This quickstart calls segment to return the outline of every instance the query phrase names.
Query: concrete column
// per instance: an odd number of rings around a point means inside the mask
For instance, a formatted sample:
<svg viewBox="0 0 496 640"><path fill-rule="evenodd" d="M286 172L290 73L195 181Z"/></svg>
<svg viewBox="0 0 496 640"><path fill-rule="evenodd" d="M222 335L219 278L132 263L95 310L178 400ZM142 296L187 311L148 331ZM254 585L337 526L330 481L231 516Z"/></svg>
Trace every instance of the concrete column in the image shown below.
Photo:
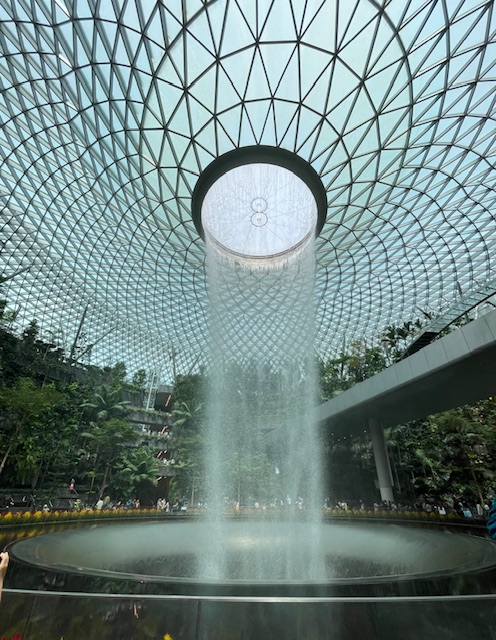
<svg viewBox="0 0 496 640"><path fill-rule="evenodd" d="M378 482L380 491L381 499L387 501L394 502L393 486L394 484L392 477L391 469L384 436L384 432L379 422L375 419L369 417L369 429L372 442Z"/></svg>

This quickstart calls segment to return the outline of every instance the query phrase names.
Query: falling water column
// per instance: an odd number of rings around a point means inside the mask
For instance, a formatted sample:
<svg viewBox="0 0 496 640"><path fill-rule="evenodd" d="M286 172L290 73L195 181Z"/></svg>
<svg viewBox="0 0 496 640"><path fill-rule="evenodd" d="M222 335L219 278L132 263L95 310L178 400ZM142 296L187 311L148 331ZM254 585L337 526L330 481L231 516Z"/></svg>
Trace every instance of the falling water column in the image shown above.
<svg viewBox="0 0 496 640"><path fill-rule="evenodd" d="M322 503L320 451L313 415L317 397L314 355L315 293L314 237L326 203L323 188L313 169L296 156L280 150L255 147L218 160L202 175L193 197L197 225L207 245L207 282L210 317L209 332L211 346L207 411L207 497L213 534L203 577L217 579L242 578L248 569L253 576L253 559L248 550L254 538L245 541L246 553L230 556L229 527L225 526L224 513L244 507L264 510L273 509L284 519L295 523L285 534L288 544L277 555L270 549L266 558L258 553L258 578L318 579L321 563L306 550L318 548L314 523L319 519ZM268 162L259 161L264 154Z"/></svg>

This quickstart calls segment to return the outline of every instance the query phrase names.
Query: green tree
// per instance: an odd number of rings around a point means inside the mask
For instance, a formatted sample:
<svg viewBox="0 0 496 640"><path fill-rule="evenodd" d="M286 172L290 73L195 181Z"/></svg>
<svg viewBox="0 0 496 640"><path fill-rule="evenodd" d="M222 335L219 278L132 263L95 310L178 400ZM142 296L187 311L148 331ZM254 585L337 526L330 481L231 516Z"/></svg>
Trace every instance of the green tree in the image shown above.
<svg viewBox="0 0 496 640"><path fill-rule="evenodd" d="M38 431L54 418L54 409L63 402L63 395L56 390L52 383L39 388L33 379L22 377L17 379L13 387L5 387L0 390L0 405L4 408L4 413L1 423L2 430L0 444L1 455L0 466L0 474L3 472L10 455L15 459L17 473L23 478L34 472L42 454L42 449L39 445Z"/></svg>
<svg viewBox="0 0 496 640"><path fill-rule="evenodd" d="M376 345L370 346L361 341L356 341L351 344L348 352L342 352L336 357L325 362L319 361L318 367L322 400L327 400L350 388L355 384L364 380L378 373L388 366L401 359L409 342L421 330L422 324L418 319L414 321L406 321L399 325L388 325L378 337Z"/></svg>
<svg viewBox="0 0 496 640"><path fill-rule="evenodd" d="M386 435L389 443L391 458L397 461L395 465L400 483L413 499L428 496L441 500L449 500L456 497L482 502L493 492L496 485L496 476L493 462L496 451L496 438L495 434L496 418L492 398L475 404L444 412L418 421L388 429Z"/></svg>
<svg viewBox="0 0 496 640"><path fill-rule="evenodd" d="M122 400L122 392L121 388L111 388L103 387L97 392L95 392L92 399L84 402L81 406L84 411L85 417L91 422L102 422L114 418L125 418L130 412L130 402Z"/></svg>
<svg viewBox="0 0 496 640"><path fill-rule="evenodd" d="M92 478L90 493L93 487L93 480L98 480L98 497L102 498L110 483L113 469L116 462L120 457L125 449L137 440L138 435L135 429L128 423L118 418L112 418L92 423L89 430L82 433L82 437L86 440L85 447L90 456L93 456L93 469L87 475Z"/></svg>
<svg viewBox="0 0 496 640"><path fill-rule="evenodd" d="M351 351L346 354L342 353L336 358L332 359L325 363L320 362L318 366L320 381L321 399L325 401L352 387L353 385L366 379L381 371L386 367L387 359L382 347L369 347L357 340L351 346Z"/></svg>
<svg viewBox="0 0 496 640"><path fill-rule="evenodd" d="M274 465L265 451L251 451L239 446L230 459L225 459L226 477L230 479L230 495L240 504L246 505L254 501L269 501L280 492Z"/></svg>
<svg viewBox="0 0 496 640"><path fill-rule="evenodd" d="M60 383L58 391L63 397L63 402L56 407L50 421L45 422L42 429L38 429L38 435L43 453L32 482L32 488L43 488L48 480L50 485L59 487L67 484L75 474L81 454L79 443L81 428L81 404L85 391L84 386L74 382L68 384Z"/></svg>
<svg viewBox="0 0 496 640"><path fill-rule="evenodd" d="M93 395L91 400L84 402L81 406L85 420L89 423L89 428L81 435L85 440L85 447L93 462L93 468L85 472L91 481L90 492L92 492L94 481L97 480L99 497L102 497L109 484L114 464L118 460L123 448L137 440L138 435L136 431L124 418L130 413L129 402L122 400L122 392L120 387L103 387Z"/></svg>
<svg viewBox="0 0 496 640"><path fill-rule="evenodd" d="M175 406L179 406L183 403L185 403L189 406L194 407L200 405L204 405L205 401L207 384L204 376L197 374L191 374L189 375L178 375L175 381L173 391L173 400Z"/></svg>
<svg viewBox="0 0 496 640"><path fill-rule="evenodd" d="M174 408L172 412L173 424L173 450L175 463L174 467L176 474L173 478L172 485L172 490L179 498L188 495L192 505L195 501L195 495L203 486L204 447L203 436L204 416L203 405L197 402L192 405L182 402L178 403L174 400Z"/></svg>
<svg viewBox="0 0 496 640"><path fill-rule="evenodd" d="M389 442L390 457L397 487L404 501L410 501L427 495L441 499L455 495L468 496L479 501L493 492L496 487L493 459L496 447L496 404L492 398L471 406L464 407L387 430L386 435ZM342 353L336 358L319 364L322 401L331 398L402 358L407 345L421 329L422 324L420 320L387 326L378 338L378 344L370 347L360 342L353 343L347 353ZM334 441L331 434L327 434L328 475L333 477L336 484L356 487L356 476L366 478L371 470L370 442L362 438ZM351 490L350 494L357 494L356 490Z"/></svg>
<svg viewBox="0 0 496 640"><path fill-rule="evenodd" d="M418 319L414 321L406 321L399 325L388 325L383 331L379 337L380 343L383 349L385 357L385 361L388 366L401 359L409 343L422 329L422 322Z"/></svg>
<svg viewBox="0 0 496 640"><path fill-rule="evenodd" d="M127 374L127 371L125 363L119 360L109 371L111 384L114 389L120 389L124 385Z"/></svg>
<svg viewBox="0 0 496 640"><path fill-rule="evenodd" d="M140 389L144 389L147 381L147 374L145 369L138 369L134 374L132 378L132 385L139 388Z"/></svg>

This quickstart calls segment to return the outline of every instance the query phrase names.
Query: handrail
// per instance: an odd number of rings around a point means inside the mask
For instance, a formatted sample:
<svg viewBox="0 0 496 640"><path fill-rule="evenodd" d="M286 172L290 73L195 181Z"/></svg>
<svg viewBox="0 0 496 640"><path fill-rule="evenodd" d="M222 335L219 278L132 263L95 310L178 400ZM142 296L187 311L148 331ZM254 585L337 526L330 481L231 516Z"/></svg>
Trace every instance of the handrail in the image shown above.
<svg viewBox="0 0 496 640"><path fill-rule="evenodd" d="M194 602L278 603L276 602L288 603L373 603L442 602L460 602L496 600L496 593L488 594L482 594L418 596L414 595L396 596L360 596L324 597L312 596L308 597L294 596L219 596L185 595L135 594L73 592L4 588L3 594L20 594L39 597L66 597L108 599L117 600L122 599L135 601L144 600L150 600Z"/></svg>

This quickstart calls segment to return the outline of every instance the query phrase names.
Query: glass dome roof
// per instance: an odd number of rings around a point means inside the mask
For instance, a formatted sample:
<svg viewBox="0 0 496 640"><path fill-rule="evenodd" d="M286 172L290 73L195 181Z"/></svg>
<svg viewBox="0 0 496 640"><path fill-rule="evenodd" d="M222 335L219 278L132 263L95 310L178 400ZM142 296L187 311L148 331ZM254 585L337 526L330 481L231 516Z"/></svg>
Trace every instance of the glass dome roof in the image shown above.
<svg viewBox="0 0 496 640"><path fill-rule="evenodd" d="M106 364L124 360L129 368L156 369L165 381L204 362L206 333L205 248L192 220L191 197L200 173L219 156L238 148L256 145L276 146L298 155L316 170L327 192L327 218L316 243L317 353L325 359L355 340L373 341L384 326L473 304L495 288L495 106L496 24L493 0L308 0L296 3L289 0L173 0L148 2L129 0L0 0L0 174L1 232L0 273L6 279L3 292L21 327L36 317L43 331L70 345L77 333L93 363Z"/></svg>

